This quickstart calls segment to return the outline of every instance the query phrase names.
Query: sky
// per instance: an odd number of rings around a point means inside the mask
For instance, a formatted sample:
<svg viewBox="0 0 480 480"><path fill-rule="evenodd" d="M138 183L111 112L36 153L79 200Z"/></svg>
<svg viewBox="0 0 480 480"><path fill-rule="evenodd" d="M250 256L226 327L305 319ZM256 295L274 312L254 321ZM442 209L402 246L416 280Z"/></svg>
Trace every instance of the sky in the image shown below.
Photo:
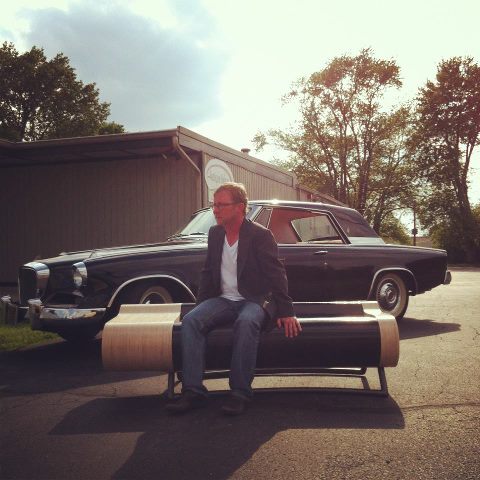
<svg viewBox="0 0 480 480"><path fill-rule="evenodd" d="M267 150L256 153L252 141L255 133L273 128L286 129L298 119L292 107L282 105L281 98L296 80L322 69L334 58L345 54L356 55L364 48L371 48L375 58L397 61L404 86L395 93L395 103L413 99L427 80L434 80L439 61L456 56L470 56L480 64L480 42L478 38L478 20L480 16L480 0L405 0L401 1L379 0L145 0L0 0L0 40L14 43L19 52L29 50L33 45L43 47L48 58L60 52L68 56L80 79L85 83L96 82L102 100L112 103L110 119L124 125L128 132L170 129L180 125L236 149L251 148L254 155L268 162L273 156L282 157L282 152ZM480 155L477 151L472 167L470 194L472 202L480 203Z"/></svg>

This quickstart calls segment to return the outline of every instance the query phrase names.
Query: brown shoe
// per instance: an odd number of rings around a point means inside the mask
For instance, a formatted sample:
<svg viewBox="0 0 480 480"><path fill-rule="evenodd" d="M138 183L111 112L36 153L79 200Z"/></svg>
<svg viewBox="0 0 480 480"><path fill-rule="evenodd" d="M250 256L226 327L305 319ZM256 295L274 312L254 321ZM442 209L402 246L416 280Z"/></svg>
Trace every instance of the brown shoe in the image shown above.
<svg viewBox="0 0 480 480"><path fill-rule="evenodd" d="M241 415L245 412L248 400L241 397L237 395L230 395L225 401L221 408L222 412L226 415L233 416Z"/></svg>
<svg viewBox="0 0 480 480"><path fill-rule="evenodd" d="M166 405L166 410L170 413L178 414L186 412L193 409L200 408L205 406L207 402L207 396L188 390L181 394L181 397L177 401L170 403Z"/></svg>

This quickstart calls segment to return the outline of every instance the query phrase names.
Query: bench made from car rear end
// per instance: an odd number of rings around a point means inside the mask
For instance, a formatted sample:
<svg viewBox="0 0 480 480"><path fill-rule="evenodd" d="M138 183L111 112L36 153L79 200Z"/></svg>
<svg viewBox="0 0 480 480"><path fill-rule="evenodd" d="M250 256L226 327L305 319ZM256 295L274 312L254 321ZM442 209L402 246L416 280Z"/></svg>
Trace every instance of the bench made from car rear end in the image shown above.
<svg viewBox="0 0 480 480"><path fill-rule="evenodd" d="M256 376L301 376L326 375L362 377L363 388L334 388L318 387L314 389L332 392L352 392L387 396L388 390L384 368L397 366L399 356L399 336L397 324L394 317L381 311L376 302L340 302L326 303L294 303L296 315L302 327L302 331L296 338L286 338L282 329L261 332L257 361ZM150 370L166 372L168 376L168 396L173 398L175 391L175 373L181 381L181 319L195 306L192 304L122 305L118 315L106 324L102 336L102 355L104 367L109 370ZM224 326L208 333L205 379L228 377L232 345L232 326ZM380 388L371 390L365 376L369 367L377 368ZM309 388L287 388L294 391L313 389ZM255 387L255 391L270 390Z"/></svg>

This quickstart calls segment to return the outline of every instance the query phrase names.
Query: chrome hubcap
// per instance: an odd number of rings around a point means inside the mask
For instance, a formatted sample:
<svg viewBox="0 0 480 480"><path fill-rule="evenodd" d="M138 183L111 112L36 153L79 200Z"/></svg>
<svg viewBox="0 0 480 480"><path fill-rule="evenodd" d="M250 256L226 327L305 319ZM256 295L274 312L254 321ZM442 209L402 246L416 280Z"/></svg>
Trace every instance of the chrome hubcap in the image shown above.
<svg viewBox="0 0 480 480"><path fill-rule="evenodd" d="M152 293L153 294L150 294L146 297L144 298L142 303L145 304L164 304L165 302L164 298L160 295Z"/></svg>
<svg viewBox="0 0 480 480"><path fill-rule="evenodd" d="M393 283L387 282L382 285L380 289L379 288L378 302L383 309L391 310L395 307L398 302L399 298L399 292L397 286Z"/></svg>

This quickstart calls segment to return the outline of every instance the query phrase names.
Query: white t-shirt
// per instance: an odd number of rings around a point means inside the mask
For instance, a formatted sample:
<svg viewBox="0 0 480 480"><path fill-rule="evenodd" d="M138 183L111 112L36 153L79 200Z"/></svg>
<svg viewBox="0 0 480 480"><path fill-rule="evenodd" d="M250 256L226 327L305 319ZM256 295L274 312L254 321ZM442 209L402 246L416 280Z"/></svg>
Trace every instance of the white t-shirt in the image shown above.
<svg viewBox="0 0 480 480"><path fill-rule="evenodd" d="M226 236L225 238L222 255L221 268L221 290L222 292L221 296L230 300L237 301L245 299L240 294L238 290L237 275L237 265L238 239L233 245L229 245Z"/></svg>

